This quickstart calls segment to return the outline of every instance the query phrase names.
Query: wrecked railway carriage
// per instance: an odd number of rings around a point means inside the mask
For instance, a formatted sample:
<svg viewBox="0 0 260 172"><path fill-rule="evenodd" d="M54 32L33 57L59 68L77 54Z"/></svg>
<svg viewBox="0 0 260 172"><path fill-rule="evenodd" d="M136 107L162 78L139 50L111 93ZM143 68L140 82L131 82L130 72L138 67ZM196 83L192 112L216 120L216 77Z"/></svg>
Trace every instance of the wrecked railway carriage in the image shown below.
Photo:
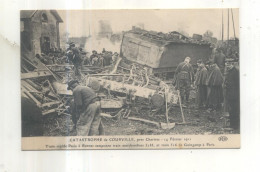
<svg viewBox="0 0 260 172"><path fill-rule="evenodd" d="M188 56L191 57L191 62L194 66L199 58L204 61L208 61L212 51L210 44L202 40L198 40L189 38L177 32L171 32L166 34L159 32L149 32L138 28L134 28L129 31L124 33L121 46L120 56L125 57L128 61L137 63L148 67L152 69L152 73L159 76L161 76L157 74L170 74L174 72L178 64L184 60L184 58Z"/></svg>

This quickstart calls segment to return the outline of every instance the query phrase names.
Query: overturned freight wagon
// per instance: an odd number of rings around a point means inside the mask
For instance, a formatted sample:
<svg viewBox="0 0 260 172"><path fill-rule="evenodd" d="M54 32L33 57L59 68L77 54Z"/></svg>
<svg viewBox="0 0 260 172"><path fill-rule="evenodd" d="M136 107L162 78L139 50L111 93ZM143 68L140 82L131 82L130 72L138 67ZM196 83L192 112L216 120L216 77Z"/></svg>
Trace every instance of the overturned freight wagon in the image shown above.
<svg viewBox="0 0 260 172"><path fill-rule="evenodd" d="M178 64L183 61L186 56L191 57L191 62L194 66L197 60L201 58L204 62L208 60L212 52L210 44L202 40L197 40L189 38L177 32L172 32L168 34L154 32L150 32L143 30L139 30L135 29L124 33L121 46L120 55L122 57L124 57L129 61L133 62L150 67L154 74L159 74L170 73L174 72Z"/></svg>

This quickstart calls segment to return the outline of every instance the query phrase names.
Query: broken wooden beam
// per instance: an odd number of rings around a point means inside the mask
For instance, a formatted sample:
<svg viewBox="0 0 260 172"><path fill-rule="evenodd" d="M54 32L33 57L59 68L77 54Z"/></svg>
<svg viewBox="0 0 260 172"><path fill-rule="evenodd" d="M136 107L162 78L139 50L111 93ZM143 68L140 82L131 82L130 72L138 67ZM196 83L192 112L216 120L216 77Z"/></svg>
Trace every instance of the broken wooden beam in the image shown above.
<svg viewBox="0 0 260 172"><path fill-rule="evenodd" d="M52 109L44 111L43 110L42 114L45 115L56 112L56 109Z"/></svg>
<svg viewBox="0 0 260 172"><path fill-rule="evenodd" d="M118 82L110 80L99 78L93 77L89 77L89 81L86 82L89 82L87 85L91 82L94 81L99 81L100 85L107 89L111 90L112 91L129 94L130 93L133 95L140 97L148 98L154 94L155 94L156 90L154 90L147 88L137 86L128 84L122 82Z"/></svg>
<svg viewBox="0 0 260 172"><path fill-rule="evenodd" d="M29 79L33 78L44 77L51 76L52 74L50 72L46 71L41 71L37 72L33 72L25 73L21 73L21 79Z"/></svg>
<svg viewBox="0 0 260 172"><path fill-rule="evenodd" d="M145 123L154 125L159 128L160 128L160 123L148 120L134 117L128 117L127 119L131 120L138 121Z"/></svg>
<svg viewBox="0 0 260 172"><path fill-rule="evenodd" d="M164 97L164 92L160 92L159 90L150 89L150 88L133 85L127 84L123 82L119 82L111 80L101 78L93 77L89 77L86 82L86 85L88 85L92 82L94 82L98 81L102 87L111 91L128 94L130 94L134 96L141 97L149 99L154 95L157 94L163 97ZM178 98L178 96L175 90L169 90L168 94L167 99L169 103L177 104Z"/></svg>

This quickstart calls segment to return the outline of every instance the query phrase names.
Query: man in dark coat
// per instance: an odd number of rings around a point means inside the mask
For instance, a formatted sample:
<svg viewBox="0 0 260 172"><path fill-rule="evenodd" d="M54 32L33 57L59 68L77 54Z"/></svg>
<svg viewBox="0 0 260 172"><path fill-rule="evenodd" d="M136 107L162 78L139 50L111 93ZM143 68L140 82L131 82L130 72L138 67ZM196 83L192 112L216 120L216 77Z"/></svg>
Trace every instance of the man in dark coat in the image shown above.
<svg viewBox="0 0 260 172"><path fill-rule="evenodd" d="M230 121L230 127L236 129L236 130L240 128L240 89L239 76L239 72L238 65L228 64L227 68L227 72L224 84L225 93L225 98L226 98Z"/></svg>
<svg viewBox="0 0 260 172"><path fill-rule="evenodd" d="M176 70L175 73L177 80L177 89L180 91L181 101L184 102L184 98L186 98L186 102L189 102L189 97L190 93L191 83L193 82L194 78L194 74L192 65L190 63L190 57L186 57L184 61L185 62L182 62L178 65Z"/></svg>
<svg viewBox="0 0 260 172"><path fill-rule="evenodd" d="M80 86L78 82L79 81L73 80L68 83L68 90L72 90L73 92L74 103L73 110L75 118L74 117L73 121L76 127L77 135L80 136L85 136L100 135L104 134L103 125L102 127L100 112L101 112L100 105L100 101L95 92L90 88L86 86Z"/></svg>
<svg viewBox="0 0 260 172"><path fill-rule="evenodd" d="M103 56L104 60L104 66L109 66L111 64L112 60L112 52L108 51L106 51Z"/></svg>
<svg viewBox="0 0 260 172"><path fill-rule="evenodd" d="M222 87L223 81L223 77L221 72L217 64L213 63L213 64L211 63L209 70L207 79L206 83L208 87L207 100L208 107L213 109L214 110L218 110L221 108L221 104L223 101L223 91Z"/></svg>
<svg viewBox="0 0 260 172"><path fill-rule="evenodd" d="M197 99L198 107L206 106L207 94L207 82L206 84L208 72L203 62L202 61L197 65L199 65L197 71L195 80L195 84L194 84L197 88Z"/></svg>
<svg viewBox="0 0 260 172"><path fill-rule="evenodd" d="M80 52L78 48L74 47L72 49L73 57L72 62L74 66L75 70L75 75L81 75L81 68L83 60Z"/></svg>
<svg viewBox="0 0 260 172"><path fill-rule="evenodd" d="M226 56L224 55L221 49L218 49L218 53L216 55L214 59L214 64L215 62L221 71L223 75L224 72L225 64L225 62Z"/></svg>
<svg viewBox="0 0 260 172"><path fill-rule="evenodd" d="M92 54L90 57L90 63L93 64L93 61L92 61L95 57L99 56L98 55L96 50L94 50L93 49Z"/></svg>
<svg viewBox="0 0 260 172"><path fill-rule="evenodd" d="M69 60L73 63L74 67L74 69L75 75L80 76L81 76L81 68L83 60L81 56L80 50L76 47L75 48L75 43L70 43L69 46L67 54Z"/></svg>

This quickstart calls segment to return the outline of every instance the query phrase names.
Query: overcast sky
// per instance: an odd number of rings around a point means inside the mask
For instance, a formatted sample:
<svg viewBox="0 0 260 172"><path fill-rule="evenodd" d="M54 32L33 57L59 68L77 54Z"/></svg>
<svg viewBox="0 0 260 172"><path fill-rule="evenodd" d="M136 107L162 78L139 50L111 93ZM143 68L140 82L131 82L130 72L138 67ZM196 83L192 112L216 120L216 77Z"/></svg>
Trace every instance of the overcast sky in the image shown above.
<svg viewBox="0 0 260 172"><path fill-rule="evenodd" d="M181 29L188 33L191 37L193 33L204 34L206 30L210 30L213 32L213 36L221 39L222 9L197 9L183 10L177 9L179 10L90 10L86 10L58 11L64 22L60 26L60 31L62 35L66 31L70 33L70 36L76 37L85 36L89 35L89 27L90 29L90 34L97 33L99 30L98 20L108 20L111 24L113 32L117 32L129 30L135 25L139 23L143 23L146 30L151 30L164 32L177 31ZM232 9L233 13L236 37L239 37L239 13L238 9ZM227 37L228 9L224 9L224 39L228 38ZM230 15L229 36L234 37L232 18L231 12L230 10Z"/></svg>

